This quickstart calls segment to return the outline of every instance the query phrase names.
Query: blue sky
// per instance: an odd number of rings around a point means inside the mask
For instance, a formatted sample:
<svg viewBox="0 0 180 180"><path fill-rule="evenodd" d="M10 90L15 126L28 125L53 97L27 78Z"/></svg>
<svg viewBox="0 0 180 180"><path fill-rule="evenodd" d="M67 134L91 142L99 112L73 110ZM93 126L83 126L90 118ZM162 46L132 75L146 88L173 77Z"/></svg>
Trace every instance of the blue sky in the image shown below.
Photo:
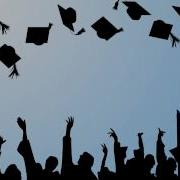
<svg viewBox="0 0 180 180"><path fill-rule="evenodd" d="M109 153L107 165L114 170L114 165L112 149L112 140L107 137L108 128L115 128L123 144L129 146L128 153L131 158L133 148L137 148L137 132L144 131L145 152L155 152L155 144L157 133L157 128L161 127L167 131L165 138L168 150L176 145L176 109L180 108L180 84L179 71L180 61L179 47L172 49L169 41L157 39L148 36L154 20L161 19L168 23L173 24L173 32L180 36L179 17L171 6L179 4L178 0L150 0L141 0L137 1L153 15L142 17L140 21L132 21L126 13L126 6L121 4L118 11L113 11L112 7L115 1L95 0L88 1L84 0L69 1L27 0L0 0L1 8L0 14L1 20L10 25L11 29L5 36L1 36L1 46L5 43L14 47L22 59L18 64L18 68L21 75L17 80L12 80L7 77L9 72L2 63L0 67L0 81L1 85L0 104L1 125L0 134L6 138L8 142L4 145L1 157L1 166L3 170L10 163L16 163L20 168L24 169L22 158L15 152L22 135L16 124L16 119L19 115L27 120L28 132L37 161L44 163L47 156L54 155L61 161L62 138L65 132L65 120L69 114L75 116L75 125L72 132L73 138L73 145L74 161L77 161L80 153L86 150L95 155L95 172L99 168L102 155L100 144L105 142L109 149ZM27 27L32 26L48 26L50 21L54 24L50 32L49 43L42 46L37 46L25 43ZM124 32L118 34L108 41L98 38L91 25L103 15L117 27L124 27ZM62 24L58 9L58 3L66 8L71 7L77 10L77 22L74 27L78 30L82 27L86 28L87 32L81 36L73 36Z"/></svg>

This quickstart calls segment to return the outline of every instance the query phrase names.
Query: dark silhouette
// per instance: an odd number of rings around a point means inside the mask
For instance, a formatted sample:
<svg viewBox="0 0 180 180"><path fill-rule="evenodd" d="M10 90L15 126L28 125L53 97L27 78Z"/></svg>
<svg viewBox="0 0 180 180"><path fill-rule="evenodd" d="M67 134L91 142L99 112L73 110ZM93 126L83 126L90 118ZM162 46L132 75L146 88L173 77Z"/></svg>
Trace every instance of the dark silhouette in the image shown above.
<svg viewBox="0 0 180 180"><path fill-rule="evenodd" d="M41 45L45 43L48 43L49 32L52 26L52 22L51 24L50 22L48 27L29 27L27 31L26 43L33 43L37 45Z"/></svg>
<svg viewBox="0 0 180 180"><path fill-rule="evenodd" d="M179 16L180 14L180 7L176 6L172 6L177 13Z"/></svg>
<svg viewBox="0 0 180 180"><path fill-rule="evenodd" d="M103 154L104 154L103 157L102 161L101 166L100 172L98 172L98 176L99 180L110 180L108 179L115 180L116 178L116 174L108 169L109 168L105 166L108 153L108 150L105 144L102 144L104 145L100 145L102 146Z"/></svg>
<svg viewBox="0 0 180 180"><path fill-rule="evenodd" d="M119 0L117 0L114 5L113 8L114 10L118 10L119 4Z"/></svg>
<svg viewBox="0 0 180 180"><path fill-rule="evenodd" d="M176 43L179 43L180 41L176 36L172 33L171 32L173 26L172 24L168 24L161 20L156 20L158 21L154 21L149 36L150 36L162 39L168 40L170 36L172 43L172 47L176 47Z"/></svg>
<svg viewBox="0 0 180 180"><path fill-rule="evenodd" d="M0 25L2 33L2 34L6 34L7 32L8 29L9 31L10 27L9 26L0 21Z"/></svg>
<svg viewBox="0 0 180 180"><path fill-rule="evenodd" d="M56 170L58 163L58 159L53 156L49 156L46 161L44 169L40 163L36 162L27 133L26 121L18 117L17 121L19 128L23 131L23 136L21 141L18 146L17 150L24 160L26 170L27 180L45 179L50 180L78 180L82 179L87 180L121 180L131 179L160 180L168 179L169 180L177 180L180 178L176 173L177 165L180 161L180 150L179 145L180 129L180 112L177 110L177 147L170 150L170 151L174 157L167 157L165 150L165 145L163 139L165 132L158 128L158 135L156 145L156 154L157 166L155 167L156 164L155 157L151 154L145 155L144 148L143 137L143 133L137 133L138 141L138 148L134 150L134 156L126 161L126 155L128 147L122 146L117 135L115 131L111 128L109 133L107 134L113 139L114 147L115 173L107 167L106 162L108 155L108 149L105 143L101 145L103 154L101 165L98 174L98 179L92 171L92 169L94 162L94 157L87 152L82 153L79 158L77 165L73 163L71 137L71 131L73 127L74 123L74 117L68 117L65 136L63 138L62 157L61 174ZM11 179L16 180L21 180L21 173L15 164L10 164L7 168L4 173L0 169L0 180L7 180ZM0 135L0 156L2 147L2 146L6 141ZM152 173L152 169L155 168L155 174Z"/></svg>
<svg viewBox="0 0 180 180"><path fill-rule="evenodd" d="M23 120L19 117L17 121L18 124L21 129L22 129L23 133L23 138L18 147L18 151L24 159L26 170L27 176L27 180L42 179L49 179L53 180L60 179L60 176L58 172L54 172L58 164L58 161L56 157L51 156L46 160L45 169L43 170L41 165L38 163L36 163L32 150L31 145L27 137L26 124L25 120Z"/></svg>
<svg viewBox="0 0 180 180"><path fill-rule="evenodd" d="M87 31L83 28L79 30L75 35L80 35L84 33L85 32Z"/></svg>
<svg viewBox="0 0 180 180"><path fill-rule="evenodd" d="M115 131L111 128L109 133L108 134L113 138L114 142L114 151L115 163L116 171L116 175L118 178L122 178L123 179L127 177L127 168L125 162L126 155L127 149L127 147L122 147L120 142L118 140L117 133L116 135Z"/></svg>
<svg viewBox="0 0 180 180"><path fill-rule="evenodd" d="M151 15L151 14L136 2L132 2L131 0L131 2L125 1L122 2L128 7L127 12L129 16L130 16L132 20L140 20L140 19L142 15Z"/></svg>
<svg viewBox="0 0 180 180"><path fill-rule="evenodd" d="M17 61L19 61L21 59L16 53L14 48L5 44L4 45L0 47L0 60L7 68L11 68L12 66L12 71L9 76L9 77L13 78L15 75L16 77L19 76L19 73L18 73L16 65Z"/></svg>
<svg viewBox="0 0 180 180"><path fill-rule="evenodd" d="M92 25L92 27L97 33L98 37L103 39L108 40L114 36L115 34L123 31L123 28L118 29L113 25L104 17L101 18L96 22Z"/></svg>
<svg viewBox="0 0 180 180"><path fill-rule="evenodd" d="M74 32L73 22L74 24L76 21L76 12L73 8L69 7L70 8L65 9L59 5L58 6L59 10L63 24L70 30Z"/></svg>
<svg viewBox="0 0 180 180"><path fill-rule="evenodd" d="M71 135L70 137L72 127L73 127L74 122L74 118L73 117L69 117L67 121L66 134L63 139L63 144L62 163L62 169L61 171L63 178L68 179L82 179L91 180L95 180L97 179L91 169L93 165L94 161L94 159L92 155L87 152L84 152L80 157L78 161L78 165L74 165L73 161L72 160L72 154L71 139Z"/></svg>

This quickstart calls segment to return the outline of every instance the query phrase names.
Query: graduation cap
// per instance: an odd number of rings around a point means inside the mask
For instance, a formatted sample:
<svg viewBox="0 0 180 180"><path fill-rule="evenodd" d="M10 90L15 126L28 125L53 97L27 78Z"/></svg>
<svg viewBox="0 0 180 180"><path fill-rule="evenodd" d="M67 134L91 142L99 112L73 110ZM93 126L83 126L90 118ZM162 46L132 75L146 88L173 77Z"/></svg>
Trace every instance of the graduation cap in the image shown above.
<svg viewBox="0 0 180 180"><path fill-rule="evenodd" d="M10 27L2 22L0 20L0 25L2 33L2 34L6 34L7 30L9 30Z"/></svg>
<svg viewBox="0 0 180 180"><path fill-rule="evenodd" d="M29 27L27 32L26 43L33 43L37 45L41 45L48 42L49 32L52 26L52 25L50 22L48 27Z"/></svg>
<svg viewBox="0 0 180 180"><path fill-rule="evenodd" d="M13 78L14 76L15 74L15 76L19 76L19 74L16 67L16 62L20 60L21 59L16 53L14 48L5 44L1 47L0 48L0 60L7 68L11 68L12 66L12 70L9 76L9 77Z"/></svg>
<svg viewBox="0 0 180 180"><path fill-rule="evenodd" d="M176 48L176 43L180 41L175 35L171 33L172 28L173 26L172 24L168 24L161 20L156 20L158 21L154 21L150 32L149 36L158 38L168 40L170 36L172 43L172 47L173 47L175 46Z"/></svg>
<svg viewBox="0 0 180 180"><path fill-rule="evenodd" d="M123 31L123 28L118 29L113 25L104 17L101 18L96 22L92 25L92 27L97 33L98 37L103 39L108 40L115 35L115 34L120 32Z"/></svg>
<svg viewBox="0 0 180 180"><path fill-rule="evenodd" d="M151 14L136 2L130 1L123 1L124 4L128 7L127 11L128 15L132 18L130 19L136 20L140 20L141 16L144 15L151 15Z"/></svg>
<svg viewBox="0 0 180 180"><path fill-rule="evenodd" d="M180 7L174 6L172 6L174 9L178 14L179 16L180 14Z"/></svg>
<svg viewBox="0 0 180 180"><path fill-rule="evenodd" d="M69 29L72 31L74 31L73 23L77 22L76 21L76 12L73 8L69 7L70 8L65 9L59 5L58 6L59 10L63 24Z"/></svg>

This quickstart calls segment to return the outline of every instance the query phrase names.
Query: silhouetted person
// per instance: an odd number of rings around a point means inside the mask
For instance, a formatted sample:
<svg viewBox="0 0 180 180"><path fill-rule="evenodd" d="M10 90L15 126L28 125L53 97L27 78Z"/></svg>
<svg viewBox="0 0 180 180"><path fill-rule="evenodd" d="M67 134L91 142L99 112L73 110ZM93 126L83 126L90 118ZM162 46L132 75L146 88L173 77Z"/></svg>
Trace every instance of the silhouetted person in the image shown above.
<svg viewBox="0 0 180 180"><path fill-rule="evenodd" d="M38 163L36 163L32 150L30 143L27 137L26 124L25 120L23 120L20 118L19 117L17 122L19 126L23 131L23 139L20 143L18 148L18 152L23 156L26 168L27 178L28 180L41 179L43 178L48 179L55 180L60 178L60 176L58 172L54 172L54 170L57 166L58 165L58 161L56 157L50 156L46 161L45 169L43 170L41 165Z"/></svg>
<svg viewBox="0 0 180 180"><path fill-rule="evenodd" d="M175 173L177 166L176 161L172 158L168 158L167 162L166 163L166 178L171 179L169 180L174 180L178 179L177 175Z"/></svg>
<svg viewBox="0 0 180 180"><path fill-rule="evenodd" d="M43 173L43 179L55 180L59 180L60 178L59 172L55 171L54 171L58 165L58 161L56 157L52 156L50 156L46 161L45 166L45 170L44 168L42 175Z"/></svg>
<svg viewBox="0 0 180 180"><path fill-rule="evenodd" d="M40 170L42 171L42 167L40 167L40 164L37 164L34 157L31 146L30 142L27 137L26 122L19 117L17 121L17 122L19 126L23 132L23 138L19 145L17 151L18 149L19 154L23 157L25 164L26 170L27 180L33 180L40 177L42 172L39 172Z"/></svg>
<svg viewBox="0 0 180 180"><path fill-rule="evenodd" d="M144 172L143 177L147 180L154 180L155 178L154 174L151 173L151 171L155 164L155 160L153 155L152 154L148 154L148 156L147 154L144 160L144 170L143 174Z"/></svg>
<svg viewBox="0 0 180 180"><path fill-rule="evenodd" d="M73 117L69 117L67 121L66 121L67 123L66 134L63 139L63 143L62 160L62 168L61 173L62 171L62 175L65 179L84 180L97 180L96 176L94 174L91 169L93 165L94 161L94 157L87 152L84 152L80 157L78 161L78 165L74 165L73 161L72 160L72 152L71 141L71 137L70 135L72 127L73 127L74 119Z"/></svg>
<svg viewBox="0 0 180 180"><path fill-rule="evenodd" d="M143 133L138 133L138 139L139 145L139 149L134 150L134 158L131 159L127 161L128 173L131 177L140 178L144 177L143 176L144 168L144 147L142 137Z"/></svg>
<svg viewBox="0 0 180 180"><path fill-rule="evenodd" d="M107 134L111 135L109 136L112 137L114 141L114 150L115 162L116 170L116 174L118 178L126 178L127 174L127 170L125 162L127 147L121 147L121 145L115 132L113 129L109 129L112 130Z"/></svg>
<svg viewBox="0 0 180 180"><path fill-rule="evenodd" d="M157 166L156 170L156 174L158 178L166 178L167 164L166 165L167 157L165 153L165 146L162 140L162 138L165 132L159 129L158 137L156 147L156 157L158 165Z"/></svg>
<svg viewBox="0 0 180 180"><path fill-rule="evenodd" d="M13 164L9 166L8 167L5 172L4 175L5 176L5 180L12 180L10 179L15 180L21 180L21 172L20 171L15 164Z"/></svg>
<svg viewBox="0 0 180 180"><path fill-rule="evenodd" d="M115 173L110 171L108 168L108 167L105 166L108 152L108 150L105 144L102 145L103 155L104 153L102 161L101 166L100 172L98 172L98 176L99 180L114 180L116 177Z"/></svg>

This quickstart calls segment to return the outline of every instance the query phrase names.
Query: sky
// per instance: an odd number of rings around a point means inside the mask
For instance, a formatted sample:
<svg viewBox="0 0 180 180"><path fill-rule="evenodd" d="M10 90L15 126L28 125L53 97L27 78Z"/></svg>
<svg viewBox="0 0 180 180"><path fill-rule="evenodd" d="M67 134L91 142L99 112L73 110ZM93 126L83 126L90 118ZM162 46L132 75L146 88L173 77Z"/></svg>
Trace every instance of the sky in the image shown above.
<svg viewBox="0 0 180 180"><path fill-rule="evenodd" d="M115 129L123 146L128 146L128 158L132 157L133 149L137 149L137 132L144 131L145 153L155 153L155 145L159 126L167 132L164 139L168 155L168 150L176 146L176 109L180 109L180 80L179 75L180 59L179 46L173 49L169 41L148 37L153 21L160 19L174 25L172 32L180 37L179 17L173 9L172 5L180 5L178 0L141 0L137 1L150 12L152 16L143 16L140 21L132 21L126 12L126 5L120 4L118 12L112 9L115 1L95 0L69 0L65 1L56 0L52 1L48 0L0 0L0 20L11 26L6 35L0 35L0 45L6 44L14 47L21 59L17 64L20 75L17 79L12 80L8 78L9 71L1 62L0 69L0 85L1 89L0 98L0 133L7 141L2 150L0 165L3 172L10 163L16 163L25 177L23 160L16 150L23 134L18 127L16 121L18 116L26 119L29 138L37 161L44 165L46 158L50 155L57 156L61 165L62 138L65 134L66 120L69 115L75 116L75 123L72 131L73 155L74 162L76 163L80 154L85 151L90 152L95 158L95 163L93 169L96 173L99 169L101 161L103 155L100 144L106 143L109 150L107 166L114 170L113 147L113 141L106 135L110 128ZM90 26L103 16L118 28L123 27L125 32L117 34L108 41L98 38L96 33ZM49 35L49 42L41 46L25 43L27 27L47 27L50 22L54 24ZM58 9L58 4L65 8L72 7L77 11L77 21L74 26L76 31L85 26L86 32L80 36L74 36L62 23Z"/></svg>

